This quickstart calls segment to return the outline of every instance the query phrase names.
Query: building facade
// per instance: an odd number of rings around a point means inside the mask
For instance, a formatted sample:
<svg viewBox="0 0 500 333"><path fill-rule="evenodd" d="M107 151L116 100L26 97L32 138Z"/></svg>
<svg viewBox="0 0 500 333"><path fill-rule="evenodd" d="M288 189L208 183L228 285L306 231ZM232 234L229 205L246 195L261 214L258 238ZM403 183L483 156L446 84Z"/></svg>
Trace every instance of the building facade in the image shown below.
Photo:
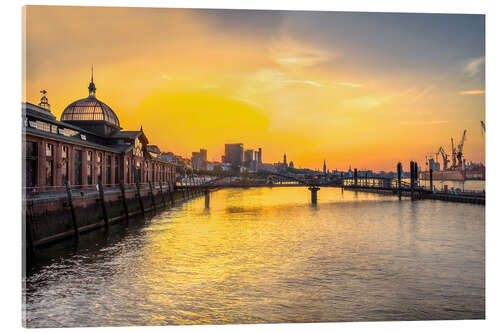
<svg viewBox="0 0 500 333"><path fill-rule="evenodd" d="M59 121L50 111L50 107L44 95L38 106L27 102L22 103L23 131L23 151L24 173L23 186L30 192L53 190L65 186L66 182L80 187L94 186L100 182L105 186L116 185L121 181L125 184L152 182L175 183L175 164L160 158L161 153L157 146L148 146L148 140L142 129L135 131L123 131L116 114L110 107L96 98L96 88L92 77L88 88L89 96L69 104L64 110Z"/></svg>
<svg viewBox="0 0 500 333"><path fill-rule="evenodd" d="M239 166L243 163L243 145L242 143L239 143L235 144L225 144L225 150L224 163L228 163L232 165Z"/></svg>
<svg viewBox="0 0 500 333"><path fill-rule="evenodd" d="M200 149L200 151L198 152L192 152L191 164L193 169L196 170L207 170L207 150L205 149Z"/></svg>

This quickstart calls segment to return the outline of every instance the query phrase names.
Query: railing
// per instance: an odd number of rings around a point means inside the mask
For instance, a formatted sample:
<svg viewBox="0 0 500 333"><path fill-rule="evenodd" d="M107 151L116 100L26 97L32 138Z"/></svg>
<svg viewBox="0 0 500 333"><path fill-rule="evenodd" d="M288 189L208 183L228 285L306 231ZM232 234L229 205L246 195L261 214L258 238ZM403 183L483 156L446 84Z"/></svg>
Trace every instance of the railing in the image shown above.
<svg viewBox="0 0 500 333"><path fill-rule="evenodd" d="M26 200L37 199L55 199L65 197L67 193L67 189L66 186L38 186L34 187L23 187L23 195ZM75 197L86 197L98 195L99 189L97 184L93 184L89 185L70 185L71 194ZM135 183L123 184L124 190L127 192L136 191L138 186L141 191L150 190L149 182L144 182L137 184ZM174 184L170 182L158 182L155 183L151 182L151 185L154 190L162 190L163 192L172 191L174 188ZM121 192L120 184L103 184L103 192L107 194Z"/></svg>

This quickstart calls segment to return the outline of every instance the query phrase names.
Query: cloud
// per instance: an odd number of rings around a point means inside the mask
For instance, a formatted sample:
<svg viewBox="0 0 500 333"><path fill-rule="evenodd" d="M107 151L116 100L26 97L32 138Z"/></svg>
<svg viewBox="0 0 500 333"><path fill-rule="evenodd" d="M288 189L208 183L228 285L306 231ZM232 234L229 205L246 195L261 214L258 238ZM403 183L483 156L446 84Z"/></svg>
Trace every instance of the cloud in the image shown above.
<svg viewBox="0 0 500 333"><path fill-rule="evenodd" d="M321 83L315 81L307 80L286 80L285 83L288 83L295 84L295 83L307 85L318 87L322 87L325 86Z"/></svg>
<svg viewBox="0 0 500 333"><path fill-rule="evenodd" d="M170 81L173 80L173 77L164 73L161 73L161 78L164 80Z"/></svg>
<svg viewBox="0 0 500 333"><path fill-rule="evenodd" d="M460 91L460 95L480 95L485 93L485 90L469 90L465 91Z"/></svg>
<svg viewBox="0 0 500 333"><path fill-rule="evenodd" d="M333 85L338 86L342 86L354 88L362 87L364 85L359 83L345 82L333 82Z"/></svg>
<svg viewBox="0 0 500 333"><path fill-rule="evenodd" d="M469 60L466 64L464 68L465 73L469 76L474 76L479 73L482 68L484 64L485 60L484 56L481 57L473 58Z"/></svg>
<svg viewBox="0 0 500 333"><path fill-rule="evenodd" d="M290 76L276 69L261 69L253 73L244 76L243 80L243 84L237 91L236 95L245 100L250 99L257 95L264 94L269 94L292 85L299 84L314 87L322 87L325 85L320 82L308 79L302 79L290 78Z"/></svg>
<svg viewBox="0 0 500 333"><path fill-rule="evenodd" d="M247 104L254 107L261 109L265 108L260 104L251 100L245 98L237 97L239 96L235 96L231 97L232 100Z"/></svg>
<svg viewBox="0 0 500 333"><path fill-rule="evenodd" d="M271 45L270 49L271 59L278 64L285 67L308 67L313 66L331 59L334 56L331 53L313 46L300 43L296 41L287 38L276 41Z"/></svg>
<svg viewBox="0 0 500 333"><path fill-rule="evenodd" d="M203 87L203 89L214 89L218 88L218 85L214 84L205 84Z"/></svg>
<svg viewBox="0 0 500 333"><path fill-rule="evenodd" d="M403 121L399 123L402 125L438 125L448 123L450 122L446 120L430 120L428 121Z"/></svg>
<svg viewBox="0 0 500 333"><path fill-rule="evenodd" d="M345 107L351 109L357 109L366 110L374 108L379 106L385 103L388 99L387 97L381 97L363 96L365 97L354 98L345 100L341 103L343 107Z"/></svg>

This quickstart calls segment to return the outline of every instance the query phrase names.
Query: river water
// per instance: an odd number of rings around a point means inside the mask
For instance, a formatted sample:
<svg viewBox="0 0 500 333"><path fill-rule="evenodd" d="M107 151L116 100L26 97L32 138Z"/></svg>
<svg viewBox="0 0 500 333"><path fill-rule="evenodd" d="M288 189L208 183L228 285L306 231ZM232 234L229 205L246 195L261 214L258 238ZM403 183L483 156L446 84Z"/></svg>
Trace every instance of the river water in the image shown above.
<svg viewBox="0 0 500 333"><path fill-rule="evenodd" d="M190 324L407 320L484 318L485 314L485 215L484 206L426 200L412 202L406 199L399 201L393 196L352 192L334 188L322 188L318 193L318 206L311 206L307 188L287 188L226 189L211 193L211 209L205 209L203 198L195 199L144 221L136 221L128 226L113 225L108 234L98 231L84 234L78 244L68 241L42 249L37 253L24 281L24 313L27 327L104 326Z"/></svg>

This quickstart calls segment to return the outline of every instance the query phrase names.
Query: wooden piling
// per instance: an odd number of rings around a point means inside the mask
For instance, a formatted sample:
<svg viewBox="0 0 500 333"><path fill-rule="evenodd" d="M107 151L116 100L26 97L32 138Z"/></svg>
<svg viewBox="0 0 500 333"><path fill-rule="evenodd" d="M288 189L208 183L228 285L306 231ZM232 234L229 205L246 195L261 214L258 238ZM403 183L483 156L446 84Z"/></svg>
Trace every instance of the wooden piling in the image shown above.
<svg viewBox="0 0 500 333"><path fill-rule="evenodd" d="M163 206L163 208L166 208L166 204L163 190L162 186L162 182L160 180L159 184L160 188L160 192Z"/></svg>
<svg viewBox="0 0 500 333"><path fill-rule="evenodd" d="M33 200L30 200L26 202L26 209L25 224L26 234L27 246L30 251L34 252L35 248L34 244L35 244L33 228L33 204L34 206Z"/></svg>
<svg viewBox="0 0 500 333"><path fill-rule="evenodd" d="M414 161L410 161L410 184L411 196L411 200L415 200L414 190L415 184L415 166Z"/></svg>
<svg viewBox="0 0 500 333"><path fill-rule="evenodd" d="M126 218L126 222L128 225L129 221L129 215L128 208L126 200L124 185L122 180L120 180L119 187L120 185L121 194L121 198L123 206L125 218Z"/></svg>
<svg viewBox="0 0 500 333"><path fill-rule="evenodd" d="M398 196L399 200L401 200L402 192L402 186L401 182L402 174L402 165L400 161L397 165L397 178Z"/></svg>
<svg viewBox="0 0 500 333"><path fill-rule="evenodd" d="M149 187L149 192L152 204L152 206L155 212L156 212L156 205L154 197L152 185L151 181L148 181Z"/></svg>
<svg viewBox="0 0 500 333"><path fill-rule="evenodd" d="M175 192L175 188L169 184L168 189L168 193L170 201L172 206L175 204L175 200L174 196Z"/></svg>
<svg viewBox="0 0 500 333"><path fill-rule="evenodd" d="M68 203L69 207L70 207L72 222L74 230L74 234L77 239L79 239L79 232L77 224L76 216L74 206L73 204L71 190L69 181L66 181L66 188Z"/></svg>
<svg viewBox="0 0 500 333"><path fill-rule="evenodd" d="M140 206L141 212L144 218L145 214L144 206L140 192L140 186L138 177L137 173L137 169L134 169L135 173L136 189L136 195Z"/></svg>
<svg viewBox="0 0 500 333"><path fill-rule="evenodd" d="M433 170L431 167L429 170L429 176L430 186L430 190L433 191Z"/></svg>
<svg viewBox="0 0 500 333"><path fill-rule="evenodd" d="M211 190L207 189L205 191L205 207L207 210L210 206L210 191Z"/></svg>
<svg viewBox="0 0 500 333"><path fill-rule="evenodd" d="M97 185L99 194L99 198L98 201L100 202L102 210L103 218L105 223L105 227L107 231L109 228L109 223L107 211L105 204L103 188L102 182L100 180Z"/></svg>

